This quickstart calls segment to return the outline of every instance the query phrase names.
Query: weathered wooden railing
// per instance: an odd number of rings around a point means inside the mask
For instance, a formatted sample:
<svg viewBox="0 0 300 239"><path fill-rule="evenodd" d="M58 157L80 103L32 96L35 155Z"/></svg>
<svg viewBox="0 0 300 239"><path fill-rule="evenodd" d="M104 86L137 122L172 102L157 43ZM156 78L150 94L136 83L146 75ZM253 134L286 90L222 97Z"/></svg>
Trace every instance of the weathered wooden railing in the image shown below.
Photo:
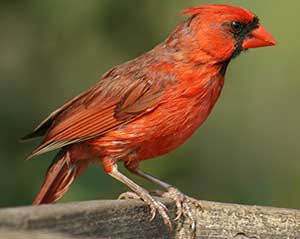
<svg viewBox="0 0 300 239"><path fill-rule="evenodd" d="M149 208L139 201L131 200L114 200L110 201L103 200L99 201L92 201L60 204L31 207L32 206L0 209L0 238L6 239L25 238L40 239L97 238L149 238L192 238L190 227L186 221L182 220L174 222L174 229L172 234L170 234L159 216L149 223ZM193 214L197 221L196 238L209 239L300 239L300 212L299 210L229 204L201 201L203 211L196 208L193 209ZM162 200L168 207L173 219L175 216L175 206L173 202Z"/></svg>

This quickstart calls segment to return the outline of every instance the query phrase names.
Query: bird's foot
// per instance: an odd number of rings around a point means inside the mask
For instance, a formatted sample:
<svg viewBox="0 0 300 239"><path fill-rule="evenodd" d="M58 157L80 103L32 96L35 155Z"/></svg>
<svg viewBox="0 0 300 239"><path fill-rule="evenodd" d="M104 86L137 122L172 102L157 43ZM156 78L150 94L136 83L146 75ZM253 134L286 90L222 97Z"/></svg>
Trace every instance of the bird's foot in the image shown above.
<svg viewBox="0 0 300 239"><path fill-rule="evenodd" d="M193 234L195 234L196 230L196 221L192 214L192 211L191 204L200 209L203 210L201 206L199 201L191 197L187 196L174 187L170 187L167 192L157 191L156 190L156 194L164 198L168 198L174 200L176 203L177 211L175 220L179 220L182 216L188 219Z"/></svg>
<svg viewBox="0 0 300 239"><path fill-rule="evenodd" d="M159 201L155 199L146 191L143 191L139 194L132 192L126 192L121 194L118 198L121 199L132 199L143 200L150 208L151 217L150 220L151 222L155 217L157 212L160 214L163 219L165 225L168 227L169 231L172 231L172 224L170 218L168 214L168 210L166 206L162 203Z"/></svg>

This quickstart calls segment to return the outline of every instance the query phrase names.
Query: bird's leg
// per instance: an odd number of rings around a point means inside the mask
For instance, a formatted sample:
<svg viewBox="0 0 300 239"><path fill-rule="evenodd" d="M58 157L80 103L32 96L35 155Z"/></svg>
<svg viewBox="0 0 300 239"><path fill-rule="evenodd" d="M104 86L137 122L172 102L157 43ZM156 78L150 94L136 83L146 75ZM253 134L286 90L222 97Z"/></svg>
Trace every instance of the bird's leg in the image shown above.
<svg viewBox="0 0 300 239"><path fill-rule="evenodd" d="M139 176L161 187L165 190L167 191L163 192L158 190L154 192L161 197L172 199L176 202L177 209L176 218L175 220L177 220L183 216L189 219L192 231L194 232L196 227L196 222L192 214L192 211L190 205L191 203L202 210L202 208L198 200L195 199L185 195L176 188L171 185L160 180L151 175L146 173L139 169L138 168L138 162L133 161L129 163L125 163L125 167L130 171L138 176Z"/></svg>
<svg viewBox="0 0 300 239"><path fill-rule="evenodd" d="M104 161L103 165L105 170L108 174L116 179L129 187L133 191L132 195L138 196L134 198L139 199L140 199L150 206L151 214L151 219L149 220L153 220L155 216L157 211L162 217L164 222L168 227L171 232L172 228L172 224L171 221L167 212L168 210L164 204L159 201L154 199L147 191L138 185L130 179L118 171L117 165L115 164L109 165L109 169L105 163Z"/></svg>

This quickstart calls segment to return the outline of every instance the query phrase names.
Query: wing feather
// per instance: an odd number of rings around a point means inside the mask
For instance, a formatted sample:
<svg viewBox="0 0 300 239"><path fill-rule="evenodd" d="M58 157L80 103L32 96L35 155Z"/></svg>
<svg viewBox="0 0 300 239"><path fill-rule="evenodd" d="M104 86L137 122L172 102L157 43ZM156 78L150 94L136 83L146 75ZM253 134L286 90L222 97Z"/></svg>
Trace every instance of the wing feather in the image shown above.
<svg viewBox="0 0 300 239"><path fill-rule="evenodd" d="M135 79L128 77L116 77L117 73L113 74L110 73L109 77L104 78L101 82L87 92L72 100L58 110L54 112L36 128L36 131L45 130L46 126L50 126L41 145L33 151L29 158L75 143L98 137L111 130L121 125L126 124L152 110L158 106L163 94L163 84L155 84L151 81L147 80L146 76Z"/></svg>

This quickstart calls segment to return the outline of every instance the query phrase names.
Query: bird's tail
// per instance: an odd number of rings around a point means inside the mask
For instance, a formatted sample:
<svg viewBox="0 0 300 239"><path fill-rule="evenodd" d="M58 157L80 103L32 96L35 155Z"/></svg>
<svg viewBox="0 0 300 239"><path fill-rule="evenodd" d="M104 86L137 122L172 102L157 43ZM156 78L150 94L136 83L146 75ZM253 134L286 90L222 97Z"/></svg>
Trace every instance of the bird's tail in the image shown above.
<svg viewBox="0 0 300 239"><path fill-rule="evenodd" d="M66 192L69 188L72 183L77 177L81 175L88 165L87 161L83 160L74 162L71 160L69 151L63 149L63 150L58 153L46 173L45 180L43 185L35 200L34 199L33 205L48 204L56 201L60 199Z"/></svg>

